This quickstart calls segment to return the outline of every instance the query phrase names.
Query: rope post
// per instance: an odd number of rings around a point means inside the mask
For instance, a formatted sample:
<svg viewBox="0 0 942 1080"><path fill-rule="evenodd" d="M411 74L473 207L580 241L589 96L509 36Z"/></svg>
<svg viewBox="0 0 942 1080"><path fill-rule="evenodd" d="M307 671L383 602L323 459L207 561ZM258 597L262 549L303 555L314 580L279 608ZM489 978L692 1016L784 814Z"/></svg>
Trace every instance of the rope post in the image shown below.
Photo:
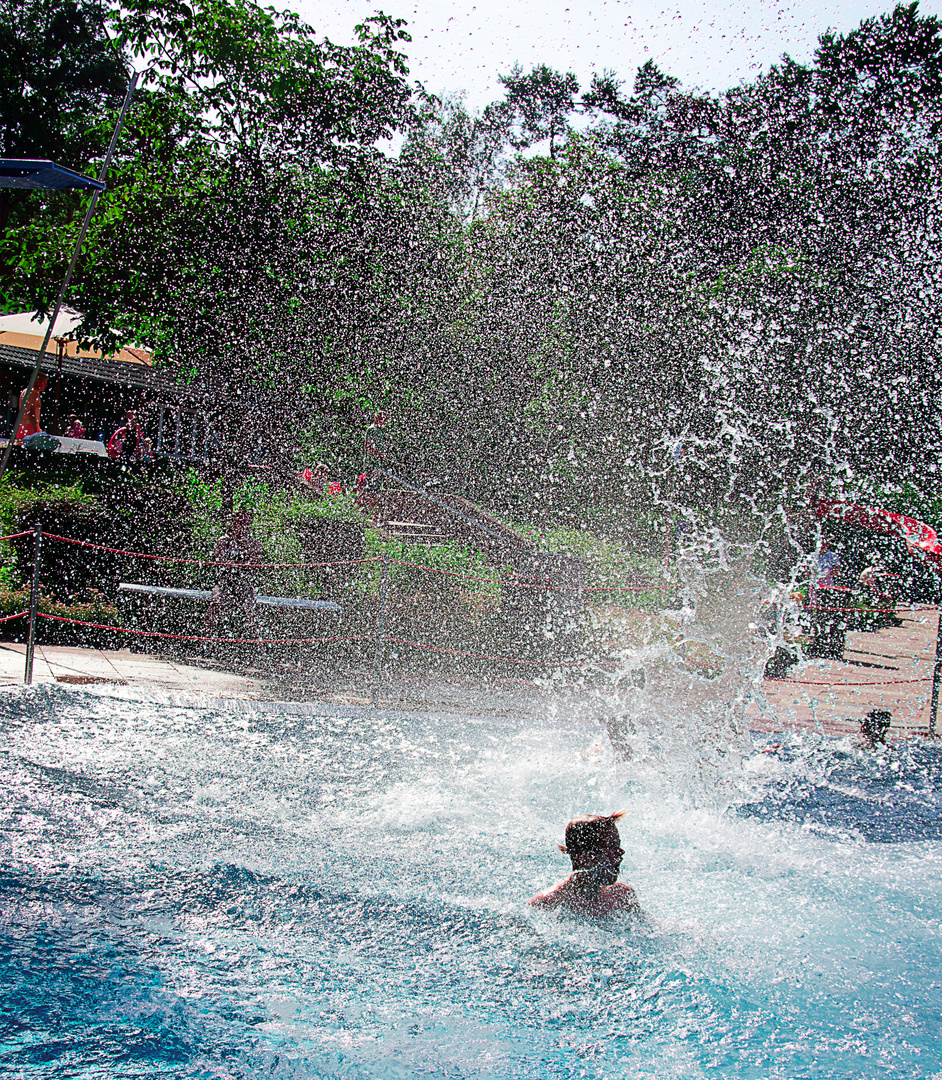
<svg viewBox="0 0 942 1080"><path fill-rule="evenodd" d="M942 674L942 607L939 608L939 623L937 633L936 649L932 684L929 719L929 736L937 734L936 730L939 700L940 678Z"/></svg>
<svg viewBox="0 0 942 1080"><path fill-rule="evenodd" d="M33 568L30 599L29 618L24 683L28 685L32 683L39 589L42 530L41 525L38 521L34 527L34 547Z"/></svg>
<svg viewBox="0 0 942 1080"><path fill-rule="evenodd" d="M383 635L389 566L389 554L383 553L382 560L379 600L376 629L375 670L373 701L373 706L378 708L381 679L381 669L383 657Z"/></svg>

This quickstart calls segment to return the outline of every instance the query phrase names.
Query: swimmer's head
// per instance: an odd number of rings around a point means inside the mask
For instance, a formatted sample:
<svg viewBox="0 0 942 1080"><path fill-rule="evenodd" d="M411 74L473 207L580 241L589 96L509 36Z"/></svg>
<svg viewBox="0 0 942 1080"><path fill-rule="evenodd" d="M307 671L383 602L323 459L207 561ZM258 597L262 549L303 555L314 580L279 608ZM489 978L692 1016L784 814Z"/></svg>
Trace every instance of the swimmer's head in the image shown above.
<svg viewBox="0 0 942 1080"><path fill-rule="evenodd" d="M589 888L599 888L616 883L624 851L621 846L620 837L616 823L624 814L624 810L608 815L586 815L575 818L567 824L565 836L566 842L565 846L560 845L561 850L570 857L575 877L579 877L582 885Z"/></svg>
<svg viewBox="0 0 942 1080"><path fill-rule="evenodd" d="M625 815L625 811L619 811L609 815L585 815L572 819L567 825L565 835L565 845L560 845L560 850L572 857L621 848L620 837L616 822Z"/></svg>

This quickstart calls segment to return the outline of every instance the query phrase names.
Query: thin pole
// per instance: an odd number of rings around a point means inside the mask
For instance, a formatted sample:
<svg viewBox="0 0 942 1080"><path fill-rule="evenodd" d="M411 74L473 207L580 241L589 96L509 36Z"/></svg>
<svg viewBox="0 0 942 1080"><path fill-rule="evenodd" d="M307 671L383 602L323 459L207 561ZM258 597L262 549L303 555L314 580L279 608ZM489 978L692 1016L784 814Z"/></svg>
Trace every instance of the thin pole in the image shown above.
<svg viewBox="0 0 942 1080"><path fill-rule="evenodd" d="M30 685L32 681L38 605L40 574L40 562L42 531L41 524L37 522L34 527L34 549L33 568L30 601L28 639L26 653L26 662L24 678L25 684Z"/></svg>
<svg viewBox="0 0 942 1080"><path fill-rule="evenodd" d="M936 649L931 696L929 722L929 735L935 735L937 721L940 685L940 676L942 676L942 607L940 607L939 622L937 633Z"/></svg>
<svg viewBox="0 0 942 1080"><path fill-rule="evenodd" d="M384 622L389 566L389 556L384 553L382 557L382 564L379 601L376 629L375 672L373 702L374 707L378 707L381 677L381 668L383 656L383 638Z"/></svg>
<svg viewBox="0 0 942 1080"><path fill-rule="evenodd" d="M61 285L55 306L27 386L22 396L19 410L0 464L0 479L5 473L16 438L16 434L25 414L26 404L38 378L52 332L71 280L100 192L95 190L92 196L78 237L74 246L70 264ZM132 99L138 77L137 72L131 78L113 135L101 169L99 180L104 184L113 153L123 126L126 114Z"/></svg>

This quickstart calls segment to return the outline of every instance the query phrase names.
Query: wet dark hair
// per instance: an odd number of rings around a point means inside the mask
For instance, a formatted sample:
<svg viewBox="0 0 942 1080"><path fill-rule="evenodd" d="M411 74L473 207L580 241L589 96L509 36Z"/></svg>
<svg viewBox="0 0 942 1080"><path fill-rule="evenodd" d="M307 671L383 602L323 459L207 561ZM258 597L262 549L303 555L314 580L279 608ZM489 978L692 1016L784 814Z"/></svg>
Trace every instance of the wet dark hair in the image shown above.
<svg viewBox="0 0 942 1080"><path fill-rule="evenodd" d="M569 855L578 855L620 846L620 837L616 823L626 812L619 811L609 815L585 815L572 819L567 825L565 835L565 846L560 846L560 850Z"/></svg>
<svg viewBox="0 0 942 1080"><path fill-rule="evenodd" d="M860 722L862 734L873 743L885 743L888 732L891 726L892 714L886 710L870 710Z"/></svg>

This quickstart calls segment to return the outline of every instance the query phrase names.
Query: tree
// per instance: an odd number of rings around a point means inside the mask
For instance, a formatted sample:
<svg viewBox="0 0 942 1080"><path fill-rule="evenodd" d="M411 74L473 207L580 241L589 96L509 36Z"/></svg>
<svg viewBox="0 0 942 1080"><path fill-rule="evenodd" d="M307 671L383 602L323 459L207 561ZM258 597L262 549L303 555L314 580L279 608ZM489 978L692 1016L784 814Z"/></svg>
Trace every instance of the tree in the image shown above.
<svg viewBox="0 0 942 1080"><path fill-rule="evenodd" d="M7 157L51 157L77 168L102 149L95 126L106 111L120 103L128 82L124 57L108 38L100 4L89 0L0 0L0 153Z"/></svg>
<svg viewBox="0 0 942 1080"><path fill-rule="evenodd" d="M156 3L140 0L112 12L111 24L118 46L147 64L141 90L130 113L108 192L92 225L71 297L84 316L83 336L106 349L129 339L151 347L160 360L175 364L182 378L206 388L207 420L228 438L227 452L234 466L263 433L267 442L293 446L310 402L304 388L320 384L318 334L330 341L345 333L349 304L311 312L338 299L329 283L347 279L363 248L363 231L379 210L375 189L384 161L375 144L405 122L411 94L397 45L407 38L400 22L379 15L358 29L358 43L348 48L317 40L315 32L294 15L261 8L247 0ZM52 258L26 278L32 304L44 306L62 263ZM47 255L67 251L74 222L49 219L40 246Z"/></svg>
<svg viewBox="0 0 942 1080"><path fill-rule="evenodd" d="M104 122L123 99L128 77L125 59L108 36L100 4L91 0L0 0L0 152L5 157L50 158L80 171L106 148L110 132L104 129ZM50 198L43 193L2 189L0 193L0 301L5 311L28 305L34 298L21 280L39 265L46 254L36 242L43 233L42 219L50 214L67 221L81 205L81 196L63 192Z"/></svg>
<svg viewBox="0 0 942 1080"><path fill-rule="evenodd" d="M572 72L562 74L544 65L538 65L529 74L524 74L519 66L515 66L509 74L498 76L506 91L505 98L501 105L511 122L510 143L517 149L523 149L548 139L550 159L555 157L557 140L568 130L567 118L579 109L576 99L580 85Z"/></svg>
<svg viewBox="0 0 942 1080"><path fill-rule="evenodd" d="M290 158L298 166L342 162L349 153L360 153L391 134L404 119L411 92L399 43L409 40L401 21L378 14L357 27L358 44L347 48L318 40L316 31L293 13L264 8L248 0L129 0L110 19L119 44L148 66L143 86L153 86L174 104L180 116L189 118L189 138L248 168L269 160L283 165Z"/></svg>

